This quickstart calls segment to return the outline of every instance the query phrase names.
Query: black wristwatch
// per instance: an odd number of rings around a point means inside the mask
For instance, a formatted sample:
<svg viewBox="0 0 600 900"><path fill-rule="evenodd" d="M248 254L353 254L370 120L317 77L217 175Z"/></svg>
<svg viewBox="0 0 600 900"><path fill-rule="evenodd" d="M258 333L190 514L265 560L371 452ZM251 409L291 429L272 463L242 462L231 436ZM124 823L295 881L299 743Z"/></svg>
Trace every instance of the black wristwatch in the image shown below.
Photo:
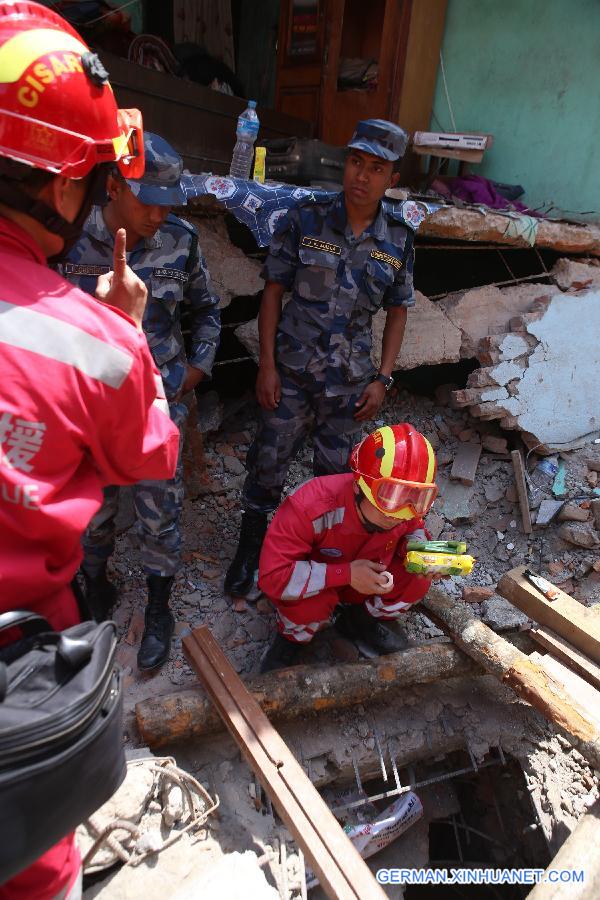
<svg viewBox="0 0 600 900"><path fill-rule="evenodd" d="M394 380L392 376L387 376L379 372L372 380L377 381L382 383L385 387L386 392L390 390L394 385Z"/></svg>

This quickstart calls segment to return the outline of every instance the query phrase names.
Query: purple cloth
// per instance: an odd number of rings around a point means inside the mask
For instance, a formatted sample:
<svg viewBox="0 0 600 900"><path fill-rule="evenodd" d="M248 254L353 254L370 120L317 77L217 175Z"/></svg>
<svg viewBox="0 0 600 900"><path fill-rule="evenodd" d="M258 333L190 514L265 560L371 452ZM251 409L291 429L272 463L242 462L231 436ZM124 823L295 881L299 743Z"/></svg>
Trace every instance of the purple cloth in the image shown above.
<svg viewBox="0 0 600 900"><path fill-rule="evenodd" d="M510 209L533 216L540 215L535 211L531 210L518 200L509 201L498 192L491 181L481 176L468 174L450 179L446 182L453 196L467 203L487 206L493 209Z"/></svg>

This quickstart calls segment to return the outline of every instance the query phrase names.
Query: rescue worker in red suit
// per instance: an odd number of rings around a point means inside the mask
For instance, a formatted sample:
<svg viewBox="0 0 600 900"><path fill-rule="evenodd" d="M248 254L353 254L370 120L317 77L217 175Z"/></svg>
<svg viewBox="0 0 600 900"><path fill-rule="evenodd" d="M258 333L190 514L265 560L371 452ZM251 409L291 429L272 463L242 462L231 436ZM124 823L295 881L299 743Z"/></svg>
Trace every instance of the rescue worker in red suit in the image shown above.
<svg viewBox="0 0 600 900"><path fill-rule="evenodd" d="M263 672L293 664L301 647L335 617L335 627L345 636L366 643L377 655L395 652L407 646L406 638L382 624L384 620L398 620L427 594L432 578L408 573L403 564L408 539L429 540L423 521L437 494L435 456L429 441L408 423L378 428L352 450L349 474L316 477L299 488L281 504L268 529L259 561L259 586L273 603L277 614L279 632L260 666Z"/></svg>
<svg viewBox="0 0 600 900"><path fill-rule="evenodd" d="M166 479L174 475L179 435L169 417L161 382L141 328L147 289L126 265L124 230L115 243L114 270L99 281L97 300L74 287L46 266L77 239L99 186L104 186L105 164L117 164L126 178L143 175L143 135L139 111L118 110L105 70L71 26L51 10L36 3L0 0L0 612L26 608L45 616L57 631L79 622L78 607L70 586L81 559L80 539L92 515L101 507L103 485L132 483L140 479ZM80 896L80 860L72 834L47 851L37 862L0 887L0 900L46 900Z"/></svg>

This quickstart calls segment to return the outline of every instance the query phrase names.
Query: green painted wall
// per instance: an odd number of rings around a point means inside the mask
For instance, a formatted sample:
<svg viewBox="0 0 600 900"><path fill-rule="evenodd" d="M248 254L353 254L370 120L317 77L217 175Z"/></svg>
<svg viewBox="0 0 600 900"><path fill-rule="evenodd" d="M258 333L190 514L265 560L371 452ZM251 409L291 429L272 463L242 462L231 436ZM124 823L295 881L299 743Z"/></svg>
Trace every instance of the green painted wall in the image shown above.
<svg viewBox="0 0 600 900"><path fill-rule="evenodd" d="M521 184L526 189L525 202L533 207L550 202L560 209L579 212L592 211L600 213L600 0L449 0L442 51L448 88L457 131L478 131L494 134L494 144L481 165L471 167L471 171L501 182ZM435 130L453 130L440 69L438 75L431 128Z"/></svg>

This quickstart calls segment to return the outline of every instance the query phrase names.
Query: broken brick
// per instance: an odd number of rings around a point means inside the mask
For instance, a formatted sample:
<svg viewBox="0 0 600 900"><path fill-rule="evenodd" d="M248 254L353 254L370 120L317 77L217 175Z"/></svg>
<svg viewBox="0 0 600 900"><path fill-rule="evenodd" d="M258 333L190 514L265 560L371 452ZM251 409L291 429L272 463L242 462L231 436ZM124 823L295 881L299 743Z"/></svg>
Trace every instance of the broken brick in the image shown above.
<svg viewBox="0 0 600 900"><path fill-rule="evenodd" d="M464 585L462 593L462 598L465 602L472 603L480 603L490 598L494 593L494 589L478 585Z"/></svg>
<svg viewBox="0 0 600 900"><path fill-rule="evenodd" d="M504 438L491 435L485 435L482 439L482 447L490 452L503 454L508 452L508 447L507 440Z"/></svg>
<svg viewBox="0 0 600 900"><path fill-rule="evenodd" d="M558 517L559 521L566 521L585 522L589 520L591 516L590 511L582 508L575 503L566 503L559 512Z"/></svg>

